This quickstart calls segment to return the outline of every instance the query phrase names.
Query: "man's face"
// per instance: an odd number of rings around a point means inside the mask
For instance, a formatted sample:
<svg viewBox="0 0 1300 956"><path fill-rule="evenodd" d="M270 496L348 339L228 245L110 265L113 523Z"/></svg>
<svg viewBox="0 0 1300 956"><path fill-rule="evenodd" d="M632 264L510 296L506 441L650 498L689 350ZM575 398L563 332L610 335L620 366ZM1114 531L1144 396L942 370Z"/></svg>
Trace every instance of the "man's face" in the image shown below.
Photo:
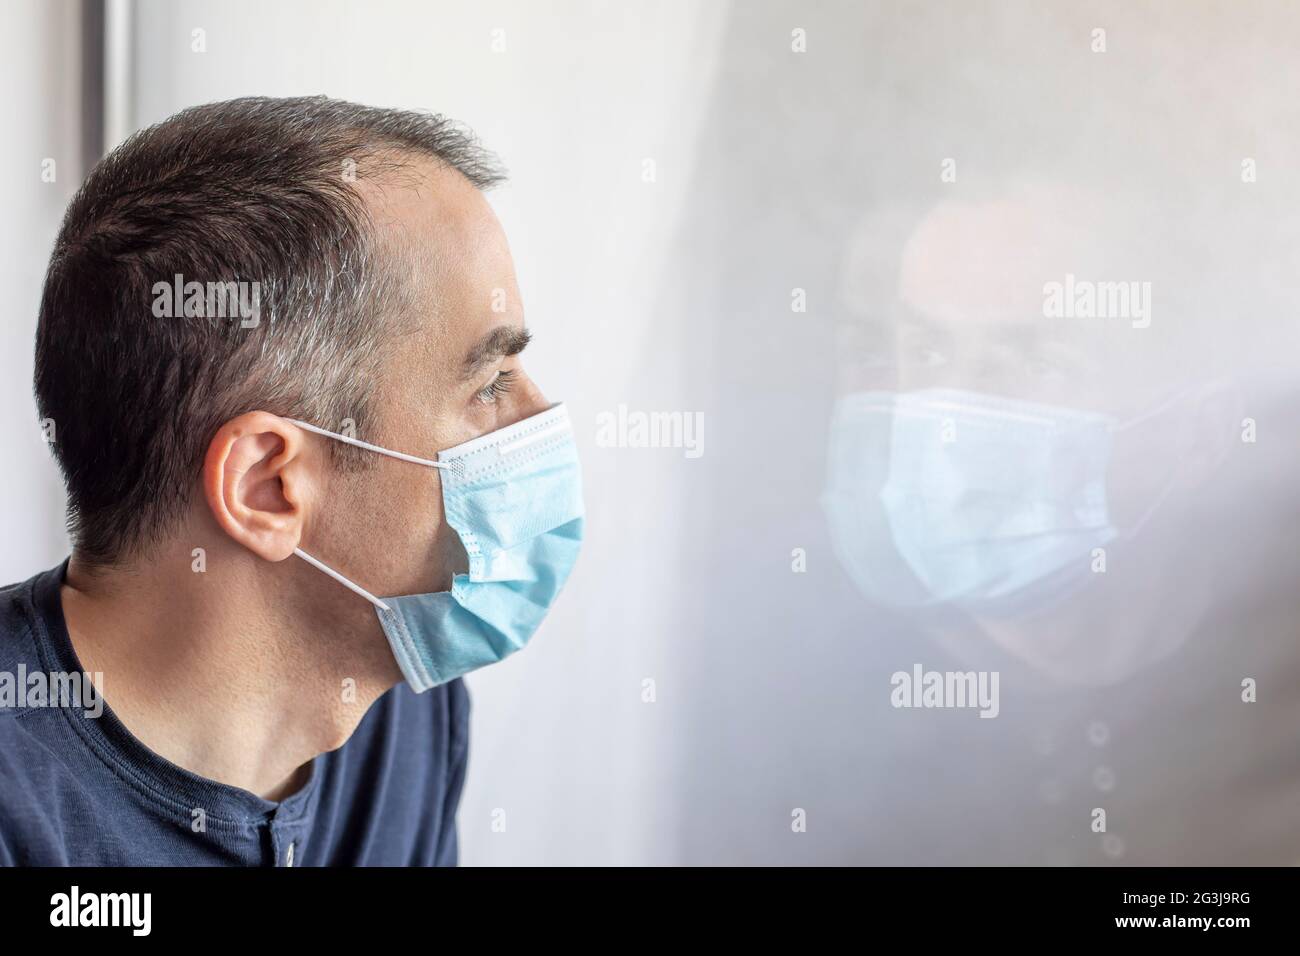
<svg viewBox="0 0 1300 956"><path fill-rule="evenodd" d="M1158 258L1143 248L1141 218L1096 196L1040 187L998 201L941 201L903 235L896 284L888 288L895 303L862 325L844 382L845 390L952 388L990 396L1129 417L1158 406L1190 366L1172 349L1183 314L1172 303L1175 291L1154 272ZM1115 574L1033 614L972 613L970 621L995 643L1043 671L1071 681L1113 680L1172 648L1184 637L1202 606L1187 599L1177 601L1177 617L1165 598L1204 573L1171 538L1148 533L1121 546L1128 567L1141 567L1141 573ZM1112 433L1106 483L1108 516L1121 530L1136 529L1167 488L1195 488L1191 466L1195 423L1187 413ZM1069 274L1088 281L1153 280L1156 324L1140 328L1127 318L1049 317L1044 308L1044 284L1061 281ZM872 449L870 480L879 481L891 465L887 446ZM909 488L922 486L928 474L903 472L899 480ZM969 638L965 625L953 630L954 648ZM865 250L878 248L869 234L857 240Z"/></svg>
<svg viewBox="0 0 1300 956"><path fill-rule="evenodd" d="M1106 413L1125 420L1155 407L1173 392L1185 367L1170 351L1168 332L1185 318L1170 303L1172 290L1152 271L1156 262L1136 232L1143 219L1119 203L1085 191L1038 185L996 200L946 200L935 205L902 235L896 277L889 277L893 303L854 329L841 378L844 391L884 389L906 392L934 388L956 389L1070 409ZM1168 462L1177 460L1185 436L1174 428L1147 428L1116 433L1110 480L1112 516L1126 526L1137 519L1169 480ZM1045 285L1063 282L1068 274L1087 281L1125 282L1147 280L1153 288L1159 322L1145 329L1126 317L1058 317L1045 314ZM866 251L881 246L868 234L858 238Z"/></svg>
<svg viewBox="0 0 1300 956"><path fill-rule="evenodd" d="M1044 315L1044 284L1063 283L1068 273L1081 279L1123 281L1152 278L1116 249L1128 239L1115 223L1100 221L1096 198L1063 190L1038 189L1016 198L998 201L940 203L916 228L902 250L895 338L900 389L953 387L1054 405L1119 413L1147 406L1161 396L1164 387L1150 375L1152 333L1122 318L1049 318Z"/></svg>
<svg viewBox="0 0 1300 956"><path fill-rule="evenodd" d="M481 193L457 172L429 165L418 168L419 181L367 186L363 191L373 217L381 253L398 263L411 287L414 315L405 320L415 330L398 338L373 397L374 432L357 436L402 453L433 459L438 452L544 411L549 405L525 372L519 352L528 341L513 262L501 225ZM456 532L444 520L439 470L376 454L368 469L332 475L308 531L307 551L334 556L334 567L375 594L390 596L448 590L454 572L466 570L466 557Z"/></svg>

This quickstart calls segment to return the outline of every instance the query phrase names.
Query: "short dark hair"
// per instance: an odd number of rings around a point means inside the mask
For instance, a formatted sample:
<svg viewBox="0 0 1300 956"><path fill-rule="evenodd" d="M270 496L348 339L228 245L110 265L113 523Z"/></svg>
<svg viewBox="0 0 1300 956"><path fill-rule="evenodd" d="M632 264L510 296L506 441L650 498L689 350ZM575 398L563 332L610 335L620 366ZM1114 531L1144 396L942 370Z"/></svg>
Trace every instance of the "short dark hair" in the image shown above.
<svg viewBox="0 0 1300 956"><path fill-rule="evenodd" d="M94 168L68 207L47 269L36 338L35 397L67 486L69 528L78 557L91 565L111 565L159 540L192 499L208 443L224 422L254 408L336 427L347 418L364 431L372 414L369 399L398 315L408 306L401 267L377 254L370 218L356 183L396 174L415 158L429 158L457 170L481 190L505 179L500 166L468 130L440 115L368 107L323 97L271 98L241 98L190 108L134 135ZM222 308L171 318L159 317L158 298L178 275L208 288L257 289L258 313L228 318ZM348 445L329 443L341 467L357 467Z"/></svg>

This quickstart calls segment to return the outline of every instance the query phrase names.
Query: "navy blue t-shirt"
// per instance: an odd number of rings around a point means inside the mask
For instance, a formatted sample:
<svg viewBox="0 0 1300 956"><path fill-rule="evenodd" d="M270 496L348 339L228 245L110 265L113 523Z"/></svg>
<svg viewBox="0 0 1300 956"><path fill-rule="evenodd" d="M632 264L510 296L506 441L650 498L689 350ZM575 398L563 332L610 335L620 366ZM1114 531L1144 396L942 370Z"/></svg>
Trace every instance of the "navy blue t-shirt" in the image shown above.
<svg viewBox="0 0 1300 956"><path fill-rule="evenodd" d="M466 772L470 701L461 679L417 695L403 682L377 699L344 746L314 758L306 785L281 802L268 801L249 791L200 777L160 757L134 737L104 703L100 716L86 716L91 706L52 706L36 697L16 697L11 691L19 674L70 674L82 672L64 622L60 593L66 564L0 591L0 671L9 673L10 700L0 699L0 863L7 865L308 865L456 865L458 850L455 816Z"/></svg>

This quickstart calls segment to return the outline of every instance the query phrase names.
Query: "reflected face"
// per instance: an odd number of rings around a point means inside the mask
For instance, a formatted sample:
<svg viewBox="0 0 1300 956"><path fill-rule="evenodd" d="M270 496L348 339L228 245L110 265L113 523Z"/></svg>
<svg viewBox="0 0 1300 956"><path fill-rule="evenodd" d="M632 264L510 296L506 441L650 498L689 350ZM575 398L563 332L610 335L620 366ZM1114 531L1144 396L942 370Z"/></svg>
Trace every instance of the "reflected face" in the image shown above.
<svg viewBox="0 0 1300 956"><path fill-rule="evenodd" d="M892 305L872 323L877 327L856 330L851 337L849 361L858 367L852 387L883 387L906 391L936 387L955 388L1047 404L1121 414L1147 406L1167 392L1167 383L1150 371L1168 364L1153 362L1156 334L1124 317L1064 317L1045 314L1046 286L1065 283L1067 275L1092 282L1152 282L1146 257L1131 255L1126 223L1097 198L1063 189L1033 189L996 201L946 201L938 204L906 233L900 252Z"/></svg>
<svg viewBox="0 0 1300 956"><path fill-rule="evenodd" d="M946 320L925 309L925 303L900 305L895 332L895 345L901 390L948 387L1008 396L1041 403L1099 408L1100 397L1080 393L1080 383L1094 382L1104 368L1098 355L1084 342L1046 326L1041 317L1013 314Z"/></svg>
<svg viewBox="0 0 1300 956"><path fill-rule="evenodd" d="M883 216L858 235L845 291L860 316L841 354L844 392L832 438L829 516L841 563L870 602L898 608L960 607L964 620L954 635L973 625L998 645L1063 680L1112 680L1177 645L1200 605L1181 604L1178 620L1150 600L1171 583L1195 577L1188 562L1159 535L1123 541L1112 533L1137 528L1167 489L1194 487L1199 411L1194 403L1130 429L1097 424L1070 432L1073 410L1106 413L1122 421L1159 406L1191 368L1163 335L1161 324L1176 327L1176 307L1163 312L1151 258L1130 241L1130 211L1065 189L1036 189L992 202L944 201L905 227ZM1092 283L1148 282L1153 326L1136 327L1134 315L1062 315L1046 307L1050 284L1066 285L1069 276ZM1018 426L1013 417L971 418L985 403L978 395L1056 406L1051 427L1034 434ZM978 393L961 407L962 423L945 439L945 414L914 393L936 387ZM1099 545L1116 551L1125 574L1096 575L1090 564ZM878 390L902 393L896 400L851 394ZM1146 612L1159 613L1160 636ZM886 277L881 262L898 264ZM973 421L993 421L984 433Z"/></svg>
<svg viewBox="0 0 1300 956"><path fill-rule="evenodd" d="M1013 199L984 202L947 202L939 204L917 225L902 249L894 340L899 390L955 388L1073 409L1102 412L1125 418L1149 409L1170 395L1181 369L1175 357L1162 351L1158 329L1135 327L1134 318L1045 315L1046 286L1066 283L1066 275L1088 282L1152 281L1150 256L1130 253L1127 231L1132 225L1102 198L1066 189L1033 189ZM1167 427L1148 427L1131 434L1120 432L1110 475L1115 518L1127 526L1168 480L1166 462L1176 460L1186 437Z"/></svg>

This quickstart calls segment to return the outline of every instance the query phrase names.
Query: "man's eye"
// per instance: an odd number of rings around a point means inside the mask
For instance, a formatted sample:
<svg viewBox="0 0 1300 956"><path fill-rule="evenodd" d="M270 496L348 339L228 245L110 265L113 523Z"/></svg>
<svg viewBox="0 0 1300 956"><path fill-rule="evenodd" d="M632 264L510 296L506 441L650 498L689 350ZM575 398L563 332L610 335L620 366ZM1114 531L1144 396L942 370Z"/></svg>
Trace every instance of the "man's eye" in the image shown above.
<svg viewBox="0 0 1300 956"><path fill-rule="evenodd" d="M499 396L510 390L515 374L514 370L501 370L488 385L476 393L477 400L486 404L495 403Z"/></svg>

